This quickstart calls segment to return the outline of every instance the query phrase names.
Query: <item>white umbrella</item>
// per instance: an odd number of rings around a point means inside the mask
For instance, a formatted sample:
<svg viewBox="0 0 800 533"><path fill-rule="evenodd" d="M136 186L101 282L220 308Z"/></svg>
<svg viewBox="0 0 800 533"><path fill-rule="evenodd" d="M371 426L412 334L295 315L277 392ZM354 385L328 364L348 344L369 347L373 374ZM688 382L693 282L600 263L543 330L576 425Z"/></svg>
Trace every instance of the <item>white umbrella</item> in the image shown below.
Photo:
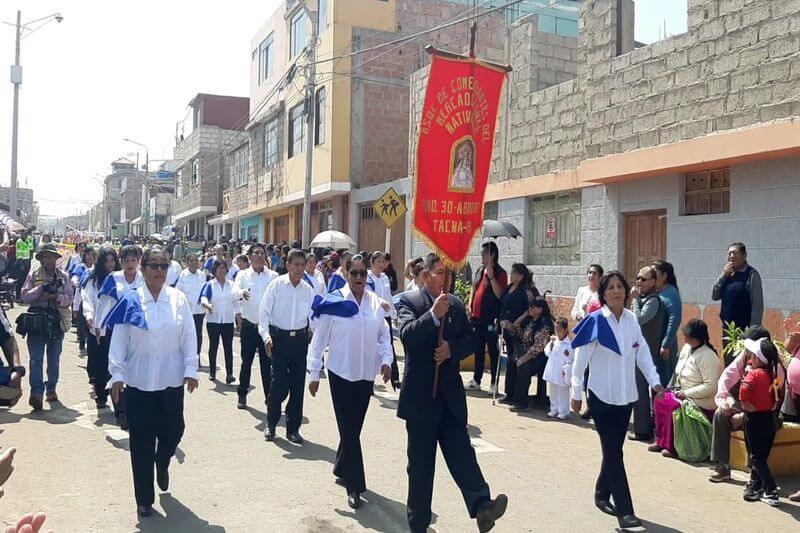
<svg viewBox="0 0 800 533"><path fill-rule="evenodd" d="M330 230L319 233L312 241L309 246L312 248L325 248L340 249L345 248L350 249L354 249L358 246L353 239L348 235L342 232Z"/></svg>

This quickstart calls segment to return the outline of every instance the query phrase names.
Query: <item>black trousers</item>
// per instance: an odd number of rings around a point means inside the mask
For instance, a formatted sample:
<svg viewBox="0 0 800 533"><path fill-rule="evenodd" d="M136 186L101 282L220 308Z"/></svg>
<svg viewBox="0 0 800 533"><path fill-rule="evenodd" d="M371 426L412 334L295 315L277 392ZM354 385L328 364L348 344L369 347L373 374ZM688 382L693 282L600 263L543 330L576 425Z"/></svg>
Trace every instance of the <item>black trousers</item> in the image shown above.
<svg viewBox="0 0 800 533"><path fill-rule="evenodd" d="M369 380L349 381L329 371L329 382L333 406L340 439L333 471L335 476L343 480L348 493L355 491L359 493L366 491L366 485L363 458L360 437L361 432L373 390L374 382Z"/></svg>
<svg viewBox="0 0 800 533"><path fill-rule="evenodd" d="M529 360L518 366L515 387L515 404L519 407L528 407L529 401L529 390L533 376L542 376L547 362L547 358L544 354L540 354L539 356ZM541 380L537 384L537 391L536 398L540 403L546 396L546 386Z"/></svg>
<svg viewBox="0 0 800 533"><path fill-rule="evenodd" d="M184 391L181 386L152 392L142 391L132 387L127 387L126 392L130 400L130 408L128 413L129 439L136 502L138 506L152 505L154 501L154 466L160 470L167 469L181 439L185 428L183 413L184 405Z"/></svg>
<svg viewBox="0 0 800 533"><path fill-rule="evenodd" d="M393 360L391 366L391 379L392 383L397 383L400 379L396 353L393 341L392 327L392 319L389 317L385 317L389 327L390 337L392 344Z"/></svg>
<svg viewBox="0 0 800 533"><path fill-rule="evenodd" d="M209 338L209 372L210 376L214 377L216 373L216 369L217 353L221 336L225 362L226 376L233 376L233 356L232 345L234 333L234 323L226 323L222 324L218 323L207 322L206 325Z"/></svg>
<svg viewBox="0 0 800 533"><path fill-rule="evenodd" d="M637 401L633 405L633 428L635 434L653 436L654 434L654 422L650 392L650 387L646 379L637 367L635 374L638 397Z"/></svg>
<svg viewBox="0 0 800 533"><path fill-rule="evenodd" d="M484 370L485 362L485 351L487 346L489 352L491 364L491 384L495 385L497 377L497 366L499 359L499 354L498 335L492 324L474 323L477 336L477 340L475 352L475 365L473 378L477 383L481 382ZM493 331L488 331L491 325Z"/></svg>
<svg viewBox="0 0 800 533"><path fill-rule="evenodd" d="M623 447L632 410L632 404L620 406L608 404L599 399L589 389L588 396L588 406L592 413L601 444L602 454L601 469L596 484L596 495L603 500L608 500L612 498L619 516L634 514L633 506L623 458Z"/></svg>
<svg viewBox="0 0 800 533"><path fill-rule="evenodd" d="M94 351L94 388L96 400L103 404L107 401L109 394L109 390L105 389L110 378L108 366L110 342L112 331L107 330L106 335L102 336L99 344L95 335L89 335L87 341L90 351ZM119 400L113 404L114 409L116 416L126 414L126 394L124 390L120 395Z"/></svg>
<svg viewBox="0 0 800 533"><path fill-rule="evenodd" d="M88 326L82 311L82 305L78 311L78 315L76 321L76 326L77 338L79 345L79 349L84 349L86 345L87 338L89 334L88 330Z"/></svg>
<svg viewBox="0 0 800 533"><path fill-rule="evenodd" d="M776 491L777 487L768 465L768 460L776 434L776 424L774 416L772 411L745 413L745 437L750 461L751 473L750 481L758 489L762 489L767 493Z"/></svg>
<svg viewBox="0 0 800 533"><path fill-rule="evenodd" d="M87 360L87 367L86 365L87 374L90 380L94 380L98 347L93 331L88 331L86 340ZM88 330L88 323L87 328Z"/></svg>
<svg viewBox="0 0 800 533"><path fill-rule="evenodd" d="M199 355L201 352L203 336L202 331L203 322L205 317L205 312L200 314L193 314L193 318L195 327L197 343L198 359L198 367L199 365Z"/></svg>
<svg viewBox="0 0 800 533"><path fill-rule="evenodd" d="M407 472L409 477L407 500L407 516L410 529L414 532L424 532L431 521L431 503L434 481L437 444L441 449L451 475L461 491L470 516L474 518L480 503L490 498L489 488L482 474L469 438L466 423L453 415L446 407L424 414L421 420L406 421L408 440L407 454L408 460Z"/></svg>
<svg viewBox="0 0 800 533"><path fill-rule="evenodd" d="M267 424L274 428L280 419L283 400L289 398L286 408L286 425L287 433L295 433L299 431L302 419L306 365L306 356L308 348L308 330L298 330L293 337L289 332L270 327L270 335L273 343L272 352L272 366L271 385L267 402Z"/></svg>
<svg viewBox="0 0 800 533"><path fill-rule="evenodd" d="M250 386L252 366L257 352L259 357L260 371L265 400L269 397L271 381L271 362L268 356L264 342L259 333L257 325L242 318L240 336L242 364L241 364L238 388L237 390L240 397L246 396Z"/></svg>
<svg viewBox="0 0 800 533"><path fill-rule="evenodd" d="M16 297L19 301L21 297L21 289L24 284L31 267L31 259L17 259L16 262L17 269L16 276Z"/></svg>
<svg viewBox="0 0 800 533"><path fill-rule="evenodd" d="M518 371L516 363L516 356L521 347L520 341L508 334L503 335L506 348L507 361L506 365L505 388L505 395L510 399L515 398L516 391L515 390Z"/></svg>

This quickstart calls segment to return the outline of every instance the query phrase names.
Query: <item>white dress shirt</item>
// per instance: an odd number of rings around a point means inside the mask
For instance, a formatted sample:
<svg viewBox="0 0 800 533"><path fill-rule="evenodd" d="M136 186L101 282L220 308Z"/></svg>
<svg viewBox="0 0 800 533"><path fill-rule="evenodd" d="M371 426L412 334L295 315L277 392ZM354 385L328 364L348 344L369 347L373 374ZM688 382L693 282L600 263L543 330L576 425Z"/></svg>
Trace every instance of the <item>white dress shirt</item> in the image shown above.
<svg viewBox="0 0 800 533"><path fill-rule="evenodd" d="M351 382L362 380L373 381L383 365L391 365L393 359L392 340L380 299L373 292L364 290L359 308L359 313L351 317L342 317L325 314L321 315L317 321L313 338L308 350L307 367L311 376L311 381L318 381L325 347L329 347L329 354L326 360L327 368L336 375ZM345 286L340 290L345 298L357 303L349 287Z"/></svg>
<svg viewBox="0 0 800 533"><path fill-rule="evenodd" d="M376 276L372 271L369 271L368 276L368 281L374 283L375 287L374 291L376 295L384 301L389 303L390 309L384 312L385 317L397 318L397 314L393 304L393 299L390 281L388 277L385 273L381 273L380 277ZM368 283L366 286L368 290L373 290Z"/></svg>
<svg viewBox="0 0 800 533"><path fill-rule="evenodd" d="M251 267L239 272L234 283L237 288L243 291L250 290L250 295L249 300L240 300L236 302L235 310L236 314L240 314L243 319L253 324L258 324L259 320L259 309L263 296L269 284L279 276L275 271L271 270L264 266L261 272L257 272Z"/></svg>
<svg viewBox="0 0 800 533"><path fill-rule="evenodd" d="M217 324L232 324L234 321L234 302L242 297L242 291L234 286L233 282L226 279L224 285L221 285L218 280L214 279L206 283L211 287L212 296L209 300L205 295L201 296L201 303L206 304L211 304L213 311L207 311L207 322Z"/></svg>
<svg viewBox="0 0 800 533"><path fill-rule="evenodd" d="M128 324L116 324L111 340L109 354L109 370L111 377L109 384L120 382L143 391L157 391L172 387L182 387L184 378L197 379L198 356L194 322L184 293L164 285L156 301L146 286L137 289L147 324L147 330Z"/></svg>
<svg viewBox="0 0 800 533"><path fill-rule="evenodd" d="M181 264L174 260L171 260L170 265L167 272L166 284L171 287L175 287L182 272Z"/></svg>
<svg viewBox="0 0 800 533"><path fill-rule="evenodd" d="M272 341L269 331L270 326L289 331L299 330L309 326L312 305L314 296L313 288L306 282L300 279L296 286L291 283L289 273L278 277L271 282L266 290L260 303L259 312L259 332L265 343Z"/></svg>
<svg viewBox="0 0 800 533"><path fill-rule="evenodd" d="M205 314L205 310L199 302L200 294L202 288L206 282L206 276L204 272L198 269L194 274L187 268L182 271L179 277L176 288L184 293L190 306L191 311L193 315Z"/></svg>
<svg viewBox="0 0 800 533"><path fill-rule="evenodd" d="M588 389L603 402L612 405L628 405L638 400L635 372L637 366L653 389L660 384L660 379L654 364L646 341L643 336L635 315L629 309L624 309L619 322L606 305L600 311L606 319L616 339L621 355L601 345L597 340L576 348L572 374L572 399L580 400L583 386L584 372L588 365L589 375Z"/></svg>
<svg viewBox="0 0 800 533"><path fill-rule="evenodd" d="M90 278L85 287L80 291L83 308L83 314L88 324L90 321L98 328L104 316L98 316L97 312L99 304L98 294L99 290L95 284L95 280ZM91 335L95 333L90 330Z"/></svg>

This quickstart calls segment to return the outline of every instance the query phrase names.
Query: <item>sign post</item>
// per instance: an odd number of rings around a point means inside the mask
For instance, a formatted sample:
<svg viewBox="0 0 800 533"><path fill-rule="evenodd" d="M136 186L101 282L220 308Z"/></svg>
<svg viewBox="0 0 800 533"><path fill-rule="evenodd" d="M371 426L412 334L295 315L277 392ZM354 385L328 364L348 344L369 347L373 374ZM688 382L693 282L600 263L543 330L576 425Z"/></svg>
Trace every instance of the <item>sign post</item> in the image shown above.
<svg viewBox="0 0 800 533"><path fill-rule="evenodd" d="M373 205L374 210L386 227L384 252L389 254L391 242L391 229L403 216L408 211L402 199L391 186Z"/></svg>

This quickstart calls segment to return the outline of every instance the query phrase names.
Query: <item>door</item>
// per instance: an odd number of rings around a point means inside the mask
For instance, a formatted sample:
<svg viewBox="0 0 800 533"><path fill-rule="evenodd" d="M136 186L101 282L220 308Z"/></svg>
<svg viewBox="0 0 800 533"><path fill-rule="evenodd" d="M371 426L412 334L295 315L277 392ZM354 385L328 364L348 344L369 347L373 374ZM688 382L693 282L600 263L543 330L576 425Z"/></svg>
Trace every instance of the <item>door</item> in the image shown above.
<svg viewBox="0 0 800 533"><path fill-rule="evenodd" d="M360 206L360 216L359 239L358 245L360 250L364 250L370 253L376 250L382 250L385 246L385 226L375 212L371 204L365 204Z"/></svg>
<svg viewBox="0 0 800 533"><path fill-rule="evenodd" d="M288 243L289 239L289 231L290 219L289 215L285 215L274 219L275 223L275 243Z"/></svg>
<svg viewBox="0 0 800 533"><path fill-rule="evenodd" d="M624 275L632 285L639 270L653 261L666 258L666 228L667 214L665 210L624 214Z"/></svg>

